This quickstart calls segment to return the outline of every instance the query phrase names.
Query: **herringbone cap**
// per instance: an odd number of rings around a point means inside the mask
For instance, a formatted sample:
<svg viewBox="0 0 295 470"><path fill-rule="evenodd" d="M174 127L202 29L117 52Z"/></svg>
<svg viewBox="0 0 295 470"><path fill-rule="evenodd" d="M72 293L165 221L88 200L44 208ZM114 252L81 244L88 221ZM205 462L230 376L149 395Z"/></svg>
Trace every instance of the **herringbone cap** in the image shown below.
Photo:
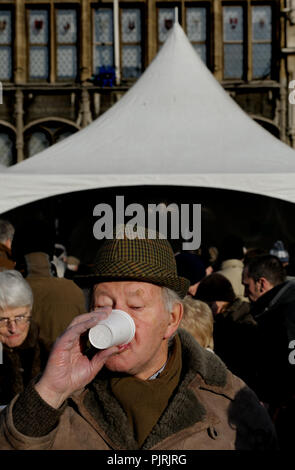
<svg viewBox="0 0 295 470"><path fill-rule="evenodd" d="M95 261L95 267L92 275L87 276L92 278L95 283L111 281L118 281L129 280L147 282L172 289L182 298L186 295L190 284L188 279L178 276L174 254L171 246L167 239L161 238L158 232L151 231L141 228L137 228L137 237L134 237L134 233L126 226L125 230L117 228L112 239L106 239L98 252Z"/></svg>

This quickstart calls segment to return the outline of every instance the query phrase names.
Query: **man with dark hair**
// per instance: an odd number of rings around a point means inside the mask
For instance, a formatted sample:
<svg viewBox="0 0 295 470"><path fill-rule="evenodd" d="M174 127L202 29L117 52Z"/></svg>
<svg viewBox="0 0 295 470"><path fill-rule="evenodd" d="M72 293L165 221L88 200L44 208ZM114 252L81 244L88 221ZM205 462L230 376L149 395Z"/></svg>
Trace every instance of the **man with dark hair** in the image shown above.
<svg viewBox="0 0 295 470"><path fill-rule="evenodd" d="M295 373L295 366L290 359L290 346L295 339L295 281L286 281L285 271L281 262L276 256L268 255L263 255L248 260L243 272L243 282L245 286L245 292L252 303L251 313L257 323L257 334L255 344L255 362L253 366L255 373L256 391L259 397L267 406L272 417L277 425L278 434L281 439L281 444L287 446L288 441L291 437L294 419Z"/></svg>
<svg viewBox="0 0 295 470"><path fill-rule="evenodd" d="M245 293L253 303L254 302L265 293L277 286L283 283L286 279L286 272L281 262L278 257L271 255L265 255L254 258L247 263L243 273L243 281L245 288Z"/></svg>

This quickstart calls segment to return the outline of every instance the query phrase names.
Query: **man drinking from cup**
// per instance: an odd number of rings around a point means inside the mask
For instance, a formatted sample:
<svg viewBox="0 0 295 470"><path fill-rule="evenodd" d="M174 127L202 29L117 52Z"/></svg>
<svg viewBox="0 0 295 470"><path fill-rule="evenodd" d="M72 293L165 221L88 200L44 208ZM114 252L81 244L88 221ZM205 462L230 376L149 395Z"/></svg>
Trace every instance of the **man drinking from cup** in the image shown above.
<svg viewBox="0 0 295 470"><path fill-rule="evenodd" d="M276 435L267 413L253 392L238 378L231 374L217 356L205 350L185 330L178 330L183 311L182 300L189 288L189 281L178 276L173 251L167 240L129 237L125 231L123 237L106 240L98 252L95 271L87 280L93 282L93 311L76 317L65 332L56 340L43 375L30 384L24 392L16 397L1 414L0 448L19 449L157 450L198 449L272 449L276 447ZM131 317L135 325L135 333L131 342L86 354L82 346L90 329L109 316L114 309L123 311Z"/></svg>

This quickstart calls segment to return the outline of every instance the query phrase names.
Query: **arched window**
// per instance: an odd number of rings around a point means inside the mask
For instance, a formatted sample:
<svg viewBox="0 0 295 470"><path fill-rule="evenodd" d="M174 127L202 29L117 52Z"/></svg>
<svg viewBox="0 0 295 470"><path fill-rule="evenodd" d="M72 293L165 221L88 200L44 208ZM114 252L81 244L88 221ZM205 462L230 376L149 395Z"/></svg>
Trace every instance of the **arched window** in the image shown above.
<svg viewBox="0 0 295 470"><path fill-rule="evenodd" d="M40 122L33 125L26 130L25 137L25 158L28 158L44 150L50 146L63 140L76 132L78 129L73 125L53 119L45 122Z"/></svg>
<svg viewBox="0 0 295 470"><path fill-rule="evenodd" d="M51 143L48 136L45 132L39 131L34 131L29 137L27 143L27 156L30 157L44 150L48 147L49 147Z"/></svg>
<svg viewBox="0 0 295 470"><path fill-rule="evenodd" d="M0 131L0 163L5 166L9 166L13 164L14 162L14 142L12 136L5 132L4 133L2 128Z"/></svg>

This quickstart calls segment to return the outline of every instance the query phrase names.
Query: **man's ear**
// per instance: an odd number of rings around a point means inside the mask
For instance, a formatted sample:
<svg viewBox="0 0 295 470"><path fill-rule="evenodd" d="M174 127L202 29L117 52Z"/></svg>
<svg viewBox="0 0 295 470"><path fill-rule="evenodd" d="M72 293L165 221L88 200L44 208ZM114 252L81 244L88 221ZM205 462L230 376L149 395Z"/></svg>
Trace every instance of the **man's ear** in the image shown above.
<svg viewBox="0 0 295 470"><path fill-rule="evenodd" d="M259 290L261 294L263 294L269 290L273 287L270 283L265 277L261 277L259 280Z"/></svg>
<svg viewBox="0 0 295 470"><path fill-rule="evenodd" d="M163 339L167 339L170 338L177 329L178 328L182 318L183 314L183 307L182 303L178 302L175 302L170 312L169 323L167 328Z"/></svg>

